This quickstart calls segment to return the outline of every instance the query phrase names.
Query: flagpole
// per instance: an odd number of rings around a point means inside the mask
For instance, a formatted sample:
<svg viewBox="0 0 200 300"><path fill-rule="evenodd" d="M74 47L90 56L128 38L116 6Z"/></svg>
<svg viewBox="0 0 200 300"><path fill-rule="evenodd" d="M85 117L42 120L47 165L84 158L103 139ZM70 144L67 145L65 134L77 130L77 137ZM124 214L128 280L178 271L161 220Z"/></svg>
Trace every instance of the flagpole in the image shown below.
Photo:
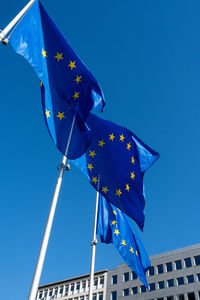
<svg viewBox="0 0 200 300"><path fill-rule="evenodd" d="M19 21L28 10L33 4L36 0L31 0L17 15L6 27L4 30L0 31L0 42L2 42L4 46L5 45L8 43L8 38L7 40L6 36L11 30Z"/></svg>
<svg viewBox="0 0 200 300"><path fill-rule="evenodd" d="M61 186L64 171L70 169L70 167L66 165L67 157L71 139L75 122L76 117L76 113L75 112L72 122L67 144L65 154L62 159L62 163L59 166L59 172L57 181L52 201L46 226L44 233L42 242L37 262L32 282L28 298L28 300L35 300L36 298L39 284L43 266L49 239L52 226L55 212L58 198Z"/></svg>
<svg viewBox="0 0 200 300"><path fill-rule="evenodd" d="M99 204L99 191L98 192L97 190L96 197L95 215L94 222L93 239L93 240L90 244L92 247L91 265L90 270L90 278L89 295L89 300L92 300L92 294L93 288L94 276L95 258L96 249L97 241L96 233L97 225L98 206ZM99 190L100 178L100 176L98 176L98 190Z"/></svg>

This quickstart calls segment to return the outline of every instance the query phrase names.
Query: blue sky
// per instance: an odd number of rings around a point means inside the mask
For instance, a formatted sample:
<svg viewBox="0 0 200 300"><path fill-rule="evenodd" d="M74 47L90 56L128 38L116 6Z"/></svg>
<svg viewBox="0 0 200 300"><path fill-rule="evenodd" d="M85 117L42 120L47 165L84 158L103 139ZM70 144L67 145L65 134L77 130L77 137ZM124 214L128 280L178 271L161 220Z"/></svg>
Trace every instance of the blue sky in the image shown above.
<svg viewBox="0 0 200 300"><path fill-rule="evenodd" d="M199 230L198 226L200 203L199 189L200 147L200 38L199 34L200 22L199 14L200 2L196 0L190 1L182 0L118 1L109 0L95 1L90 0L64 1L43 0L42 3L68 41L95 76L103 89L107 103L103 116L130 129L146 143L161 154L160 159L145 175L146 198L146 218L144 232L141 237L147 250L150 255L194 244L199 242ZM1 190L0 213L0 266L1 298L12 299L15 293L15 300L27 298L57 177L56 167L63 158L49 137L43 118L38 78L24 59L14 53L9 45L0 47L0 145L1 152L0 161L1 170L0 174ZM95 192L81 172L72 165L71 171L65 174L56 212L47 254L41 279L41 284L47 283L82 274L89 273L91 252L89 243L92 238ZM115 268L122 260L114 246L97 244L96 264L96 270ZM0 16L0 26L2 30L27 2L7 0L1 3Z"/></svg>

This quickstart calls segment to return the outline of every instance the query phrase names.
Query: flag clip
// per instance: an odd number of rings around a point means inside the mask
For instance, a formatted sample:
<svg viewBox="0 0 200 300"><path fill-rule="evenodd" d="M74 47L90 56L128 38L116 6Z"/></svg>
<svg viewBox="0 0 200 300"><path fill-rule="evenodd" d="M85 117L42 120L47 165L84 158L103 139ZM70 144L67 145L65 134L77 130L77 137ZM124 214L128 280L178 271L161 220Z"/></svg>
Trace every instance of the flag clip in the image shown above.
<svg viewBox="0 0 200 300"><path fill-rule="evenodd" d="M63 169L63 171L69 171L70 169L70 165L68 162L67 165L65 165L62 163L58 165L57 168L60 172L61 169Z"/></svg>
<svg viewBox="0 0 200 300"><path fill-rule="evenodd" d="M90 242L89 245L92 246L96 246L98 242L97 239L95 240Z"/></svg>

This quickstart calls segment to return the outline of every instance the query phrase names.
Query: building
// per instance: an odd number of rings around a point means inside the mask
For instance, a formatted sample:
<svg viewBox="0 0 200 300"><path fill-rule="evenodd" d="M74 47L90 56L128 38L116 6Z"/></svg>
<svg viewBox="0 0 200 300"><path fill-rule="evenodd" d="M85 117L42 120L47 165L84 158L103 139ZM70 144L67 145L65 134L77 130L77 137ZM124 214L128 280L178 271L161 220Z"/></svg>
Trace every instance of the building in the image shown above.
<svg viewBox="0 0 200 300"><path fill-rule="evenodd" d="M151 261L151 267L147 273L147 279L150 287L150 291L147 291L146 289L137 278L134 272L125 264L120 264L117 268L110 270L105 270L95 273L93 296L93 300L128 300L133 299L137 300L141 299L146 300L200 300L200 244L192 246L164 253L150 257ZM89 284L89 274L87 275L73 278L46 285L40 286L38 291L37 300L49 300L59 298L59 300L88 300Z"/></svg>

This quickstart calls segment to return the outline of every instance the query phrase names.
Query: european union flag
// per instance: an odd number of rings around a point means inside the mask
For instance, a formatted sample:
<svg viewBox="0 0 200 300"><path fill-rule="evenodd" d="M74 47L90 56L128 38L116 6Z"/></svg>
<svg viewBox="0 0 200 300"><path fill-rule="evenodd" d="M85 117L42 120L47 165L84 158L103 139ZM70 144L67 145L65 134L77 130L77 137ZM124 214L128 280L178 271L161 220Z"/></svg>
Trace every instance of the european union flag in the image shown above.
<svg viewBox="0 0 200 300"><path fill-rule="evenodd" d="M144 211L145 201L143 187L143 177L144 173L155 161L159 156L159 154L150 148L135 136L132 132L127 129L109 121L104 120L92 114L90 114L87 120L87 124L92 133L92 141L86 153L80 158L74 162L88 177L91 183L96 190L99 185L99 192L109 201L130 217L134 219L142 231L144 224ZM100 176L100 182L98 186L98 176Z"/></svg>
<svg viewBox="0 0 200 300"><path fill-rule="evenodd" d="M21 55L31 64L42 83L42 94L45 119L49 130L54 142L62 153L65 154L65 150L71 125L74 114L76 113L77 119L71 145L69 151L68 157L72 159L76 158L83 154L89 145L90 139L84 122L87 117L90 110L94 108L101 111L105 103L101 89L94 77L73 50L58 30L38 0L36 0L29 10L17 25L11 35L10 41L12 46L17 53Z"/></svg>
<svg viewBox="0 0 200 300"><path fill-rule="evenodd" d="M101 196L100 195L98 212L97 231L97 235L99 235L102 243L113 243L123 258L126 263L134 272L144 285L148 288L148 284L145 275L145 273L151 265L147 254L140 239L135 230L131 228L128 222L126 215L109 202L105 200L106 199Z"/></svg>

